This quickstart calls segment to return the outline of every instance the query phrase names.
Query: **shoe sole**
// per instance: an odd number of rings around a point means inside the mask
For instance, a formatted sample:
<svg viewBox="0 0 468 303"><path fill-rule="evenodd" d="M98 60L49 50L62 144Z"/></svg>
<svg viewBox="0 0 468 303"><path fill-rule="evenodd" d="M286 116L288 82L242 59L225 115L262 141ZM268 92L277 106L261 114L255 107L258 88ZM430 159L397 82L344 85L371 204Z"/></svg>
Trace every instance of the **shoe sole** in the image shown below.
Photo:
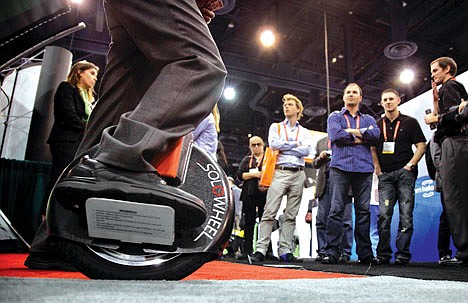
<svg viewBox="0 0 468 303"><path fill-rule="evenodd" d="M33 258L29 257L25 260L24 265L27 267L31 269L44 270L60 270L70 272L78 272L78 271L73 265L60 261L51 261L53 260L48 261L41 259Z"/></svg>
<svg viewBox="0 0 468 303"><path fill-rule="evenodd" d="M207 214L203 201L194 201L185 199L176 193L172 193L160 191L127 183L116 181L96 182L68 180L63 180L56 186L55 191L56 199L65 206L75 209L81 205L89 198L104 198L113 199L158 205L163 205L171 207L175 210L175 220L176 224L184 228L193 228L201 225L205 222Z"/></svg>

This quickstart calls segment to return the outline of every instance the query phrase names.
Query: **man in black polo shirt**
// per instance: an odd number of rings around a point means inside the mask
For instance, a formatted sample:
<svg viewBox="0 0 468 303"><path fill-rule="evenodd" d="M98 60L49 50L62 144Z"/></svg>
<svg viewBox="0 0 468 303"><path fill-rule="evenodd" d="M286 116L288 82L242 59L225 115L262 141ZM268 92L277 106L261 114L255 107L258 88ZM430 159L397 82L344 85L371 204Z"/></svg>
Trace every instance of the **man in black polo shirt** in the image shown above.
<svg viewBox="0 0 468 303"><path fill-rule="evenodd" d="M377 264L389 264L392 257L392 250L390 244L390 229L395 204L398 199L400 219L396 243L395 264L408 264L411 258L411 254L409 250L413 229L414 189L417 176L417 164L425 152L426 147L424 135L419 124L416 119L400 113L398 109L401 100L397 91L393 89L387 89L382 92L381 103L386 114L376 122L380 129L380 139L373 151L375 171L379 179L378 191L379 195L379 208L380 212L378 222L379 242L377 248ZM416 145L416 150L413 154L412 145Z"/></svg>

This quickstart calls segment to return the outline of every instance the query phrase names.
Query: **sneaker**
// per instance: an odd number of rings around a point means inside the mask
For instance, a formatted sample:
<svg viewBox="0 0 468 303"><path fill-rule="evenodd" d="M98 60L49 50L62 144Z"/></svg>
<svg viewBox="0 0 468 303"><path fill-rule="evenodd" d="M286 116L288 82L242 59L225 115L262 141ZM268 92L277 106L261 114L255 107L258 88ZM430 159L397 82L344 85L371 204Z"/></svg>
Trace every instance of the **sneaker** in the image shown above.
<svg viewBox="0 0 468 303"><path fill-rule="evenodd" d="M75 267L64 260L57 253L53 252L37 253L39 252L30 252L24 263L25 266L31 269L48 270L59 270L71 272L76 272L78 271Z"/></svg>
<svg viewBox="0 0 468 303"><path fill-rule="evenodd" d="M261 252L257 251L252 255L248 256L249 261L250 263L254 263L263 262L265 258L265 257Z"/></svg>
<svg viewBox="0 0 468 303"><path fill-rule="evenodd" d="M341 255L338 260L338 263L342 263L346 264L350 262L350 256L348 255Z"/></svg>
<svg viewBox="0 0 468 303"><path fill-rule="evenodd" d="M63 179L55 186L55 193L57 200L61 202L65 207L69 206L74 208L82 206L89 197L96 197L170 206L175 210L175 218L176 224L182 227L191 228L199 226L204 223L207 215L204 202L200 199L178 188L164 184L164 181L155 173L128 171L109 166L85 156L81 160L77 165L73 167Z"/></svg>
<svg viewBox="0 0 468 303"><path fill-rule="evenodd" d="M296 263L303 262L303 260L301 259L296 258L292 253L288 253L281 255L279 259L281 261L279 262L292 263Z"/></svg>
<svg viewBox="0 0 468 303"><path fill-rule="evenodd" d="M375 258L375 263L373 264L378 265L385 265L390 264L390 258L386 257L377 256L379 257Z"/></svg>
<svg viewBox="0 0 468 303"><path fill-rule="evenodd" d="M409 264L410 260L409 258L401 255L399 255L395 257L395 264L398 265L405 265Z"/></svg>
<svg viewBox="0 0 468 303"><path fill-rule="evenodd" d="M315 259L315 262L321 262L325 256L326 255L322 254L319 253Z"/></svg>
<svg viewBox="0 0 468 303"><path fill-rule="evenodd" d="M371 256L364 258L358 260L360 264L367 264L365 265L372 264L377 264L378 260L378 258L374 257L371 255Z"/></svg>
<svg viewBox="0 0 468 303"><path fill-rule="evenodd" d="M271 252L267 252L265 256L265 260L276 261L278 261L278 258Z"/></svg>
<svg viewBox="0 0 468 303"><path fill-rule="evenodd" d="M337 258L335 256L331 255L326 255L328 256L324 256L321 262L323 264L337 264L338 262Z"/></svg>
<svg viewBox="0 0 468 303"><path fill-rule="evenodd" d="M464 262L460 260L456 257L453 257L453 258L449 255L447 255L440 258L438 263L442 265L456 265L461 264Z"/></svg>

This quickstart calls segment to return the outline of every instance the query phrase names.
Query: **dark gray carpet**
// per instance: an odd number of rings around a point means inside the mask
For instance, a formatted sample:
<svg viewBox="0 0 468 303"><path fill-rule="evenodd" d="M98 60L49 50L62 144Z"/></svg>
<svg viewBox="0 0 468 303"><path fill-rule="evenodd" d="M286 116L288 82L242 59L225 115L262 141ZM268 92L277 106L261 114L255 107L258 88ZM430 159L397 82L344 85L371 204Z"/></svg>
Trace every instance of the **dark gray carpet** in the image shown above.
<svg viewBox="0 0 468 303"><path fill-rule="evenodd" d="M300 266L307 270L364 275L373 276L391 276L409 278L431 280L443 280L468 282L468 265L453 265L449 266L436 263L411 263L407 265L397 265L393 264L387 265L365 265L355 262L351 262L347 264L325 265L314 261L314 259L304 259L304 261L300 263L295 263L291 265ZM228 261L240 263L248 264L248 260L237 260L234 258L223 258L224 261ZM274 266L277 265L282 265L286 264L269 260L257 265L261 265L265 264Z"/></svg>

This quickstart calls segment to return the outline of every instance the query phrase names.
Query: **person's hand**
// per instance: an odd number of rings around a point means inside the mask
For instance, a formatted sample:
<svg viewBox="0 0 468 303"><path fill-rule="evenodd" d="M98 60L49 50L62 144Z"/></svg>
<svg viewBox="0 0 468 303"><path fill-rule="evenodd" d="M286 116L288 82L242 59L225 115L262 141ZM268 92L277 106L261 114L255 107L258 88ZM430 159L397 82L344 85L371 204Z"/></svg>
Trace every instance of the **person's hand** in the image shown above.
<svg viewBox="0 0 468 303"><path fill-rule="evenodd" d="M208 25L215 16L215 13L212 11L204 7L200 7L200 10L204 18L207 23Z"/></svg>
<svg viewBox="0 0 468 303"><path fill-rule="evenodd" d="M328 156L327 151L322 151L319 156L320 159L324 159L328 158Z"/></svg>
<svg viewBox="0 0 468 303"><path fill-rule="evenodd" d="M427 125L429 125L433 123L437 123L438 121L438 116L433 113L430 113L424 116L424 120Z"/></svg>
<svg viewBox="0 0 468 303"><path fill-rule="evenodd" d="M432 90L433 94L433 100L434 102L438 102L439 98L439 94L438 92L436 83L433 81L431 81Z"/></svg>
<svg viewBox="0 0 468 303"><path fill-rule="evenodd" d="M309 224L312 223L312 212L307 212L305 218L305 222Z"/></svg>
<svg viewBox="0 0 468 303"><path fill-rule="evenodd" d="M375 164L374 173L378 176L382 174L381 167L376 165Z"/></svg>
<svg viewBox="0 0 468 303"><path fill-rule="evenodd" d="M255 178L256 178L260 179L262 176L262 171L257 171L259 172L253 173Z"/></svg>
<svg viewBox="0 0 468 303"><path fill-rule="evenodd" d="M460 113L463 111L466 106L468 102L468 101L466 101L462 99L461 98L462 102L459 106L458 111Z"/></svg>

